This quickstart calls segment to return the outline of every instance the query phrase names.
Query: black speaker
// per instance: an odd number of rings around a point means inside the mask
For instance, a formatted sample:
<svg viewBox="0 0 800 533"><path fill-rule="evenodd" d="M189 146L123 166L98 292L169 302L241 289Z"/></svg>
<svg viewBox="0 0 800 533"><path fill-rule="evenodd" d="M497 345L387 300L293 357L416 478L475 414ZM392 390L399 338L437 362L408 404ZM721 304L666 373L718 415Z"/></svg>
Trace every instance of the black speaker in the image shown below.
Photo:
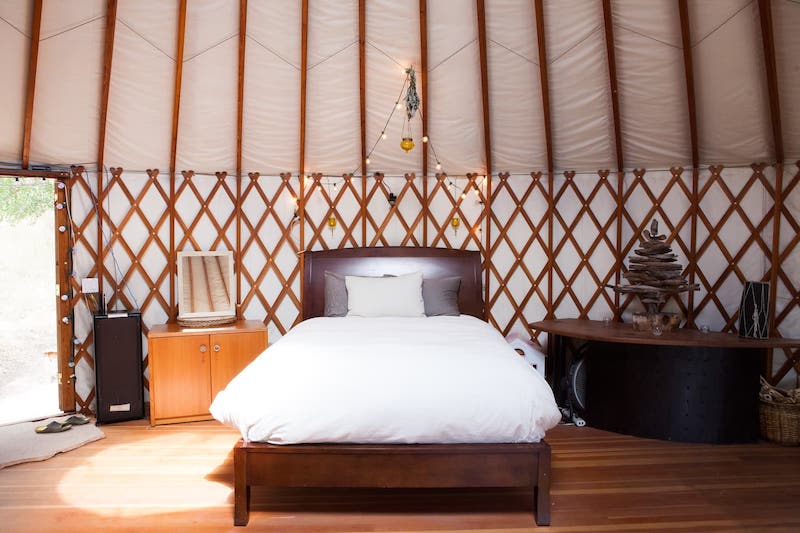
<svg viewBox="0 0 800 533"><path fill-rule="evenodd" d="M144 418L141 318L140 312L111 312L94 316L95 369L96 383L96 416L98 424Z"/></svg>

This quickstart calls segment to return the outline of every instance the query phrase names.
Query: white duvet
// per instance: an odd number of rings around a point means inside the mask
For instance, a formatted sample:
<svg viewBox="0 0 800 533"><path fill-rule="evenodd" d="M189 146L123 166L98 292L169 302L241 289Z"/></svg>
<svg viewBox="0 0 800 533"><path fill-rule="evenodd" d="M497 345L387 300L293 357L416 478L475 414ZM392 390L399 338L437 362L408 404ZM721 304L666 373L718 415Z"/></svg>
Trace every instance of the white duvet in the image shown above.
<svg viewBox="0 0 800 533"><path fill-rule="evenodd" d="M209 411L216 419L239 429L245 441L259 441L280 444L324 442L335 443L451 443L536 442L561 419L552 391L542 377L506 343L502 336L487 323L468 315L456 317L393 318L315 318L300 323L251 363L217 395Z"/></svg>

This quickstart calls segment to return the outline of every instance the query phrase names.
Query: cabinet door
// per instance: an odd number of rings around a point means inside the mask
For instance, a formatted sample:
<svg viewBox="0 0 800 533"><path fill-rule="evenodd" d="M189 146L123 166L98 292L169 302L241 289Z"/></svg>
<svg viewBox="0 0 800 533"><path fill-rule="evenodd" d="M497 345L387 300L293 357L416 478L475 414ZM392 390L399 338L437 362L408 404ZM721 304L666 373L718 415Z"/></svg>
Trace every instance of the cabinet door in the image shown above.
<svg viewBox="0 0 800 533"><path fill-rule="evenodd" d="M153 383L151 407L154 411L154 419L161 419L202 415L207 413L211 402L210 379L209 381L211 353L208 335L194 335L152 339L150 347Z"/></svg>
<svg viewBox="0 0 800 533"><path fill-rule="evenodd" d="M234 377L266 348L267 340L266 331L256 331L223 334L211 334L211 351L212 355L211 378L211 388L212 400L228 383Z"/></svg>

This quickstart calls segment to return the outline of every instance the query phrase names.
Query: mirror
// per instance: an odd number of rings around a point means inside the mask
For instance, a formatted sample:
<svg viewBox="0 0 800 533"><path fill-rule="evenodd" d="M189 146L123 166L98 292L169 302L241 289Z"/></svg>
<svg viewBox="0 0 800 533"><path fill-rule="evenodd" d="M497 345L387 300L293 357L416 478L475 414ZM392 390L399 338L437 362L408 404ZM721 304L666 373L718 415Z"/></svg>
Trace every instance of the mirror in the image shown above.
<svg viewBox="0 0 800 533"><path fill-rule="evenodd" d="M234 278L233 251L183 251L177 253L178 279L178 319L235 316L235 306L236 292L234 284Z"/></svg>

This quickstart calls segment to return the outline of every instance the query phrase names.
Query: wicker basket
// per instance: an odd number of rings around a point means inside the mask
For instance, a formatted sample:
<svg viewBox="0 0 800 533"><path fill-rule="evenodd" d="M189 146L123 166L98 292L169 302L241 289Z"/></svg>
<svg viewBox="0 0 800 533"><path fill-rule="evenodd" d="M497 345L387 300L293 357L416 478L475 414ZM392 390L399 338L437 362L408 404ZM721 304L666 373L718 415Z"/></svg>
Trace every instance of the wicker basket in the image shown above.
<svg viewBox="0 0 800 533"><path fill-rule="evenodd" d="M763 438L784 445L800 445L800 403L785 401L788 393L779 391L762 380L762 392L760 396L760 433Z"/></svg>

